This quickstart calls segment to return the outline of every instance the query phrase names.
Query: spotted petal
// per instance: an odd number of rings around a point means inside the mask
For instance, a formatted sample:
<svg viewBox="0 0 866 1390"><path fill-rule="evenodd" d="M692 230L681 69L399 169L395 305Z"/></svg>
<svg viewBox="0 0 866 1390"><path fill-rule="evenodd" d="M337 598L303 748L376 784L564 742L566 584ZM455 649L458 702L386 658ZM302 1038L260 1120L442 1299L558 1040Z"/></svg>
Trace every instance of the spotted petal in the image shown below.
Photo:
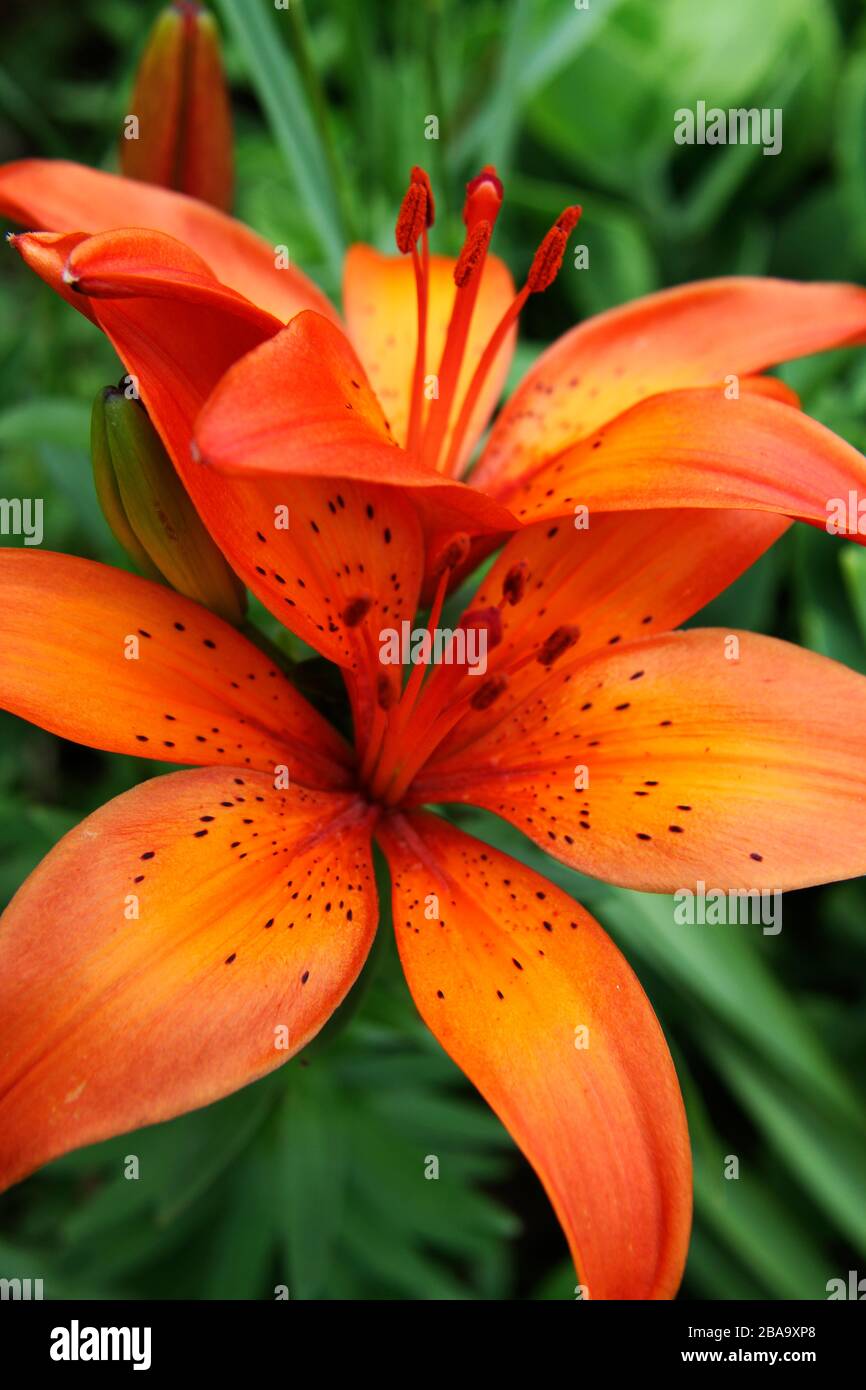
<svg viewBox="0 0 866 1390"><path fill-rule="evenodd" d="M393 876L393 915L402 964L419 1011L438 1039L498 1114L539 1175L565 1232L580 1279L592 1299L672 1298L680 1281L688 1243L691 1208L690 1156L684 1111L670 1055L650 1004L624 958L594 920L568 896L528 868L428 814L396 818L379 829Z"/></svg>
<svg viewBox="0 0 866 1390"><path fill-rule="evenodd" d="M305 1045L340 1003L363 966L376 926L376 896L370 860L369 816L352 797L298 790L277 794L269 777L216 768L177 773L146 782L102 808L66 836L23 885L0 921L0 1187L6 1187L51 1158L76 1147L206 1105L272 1070Z"/></svg>

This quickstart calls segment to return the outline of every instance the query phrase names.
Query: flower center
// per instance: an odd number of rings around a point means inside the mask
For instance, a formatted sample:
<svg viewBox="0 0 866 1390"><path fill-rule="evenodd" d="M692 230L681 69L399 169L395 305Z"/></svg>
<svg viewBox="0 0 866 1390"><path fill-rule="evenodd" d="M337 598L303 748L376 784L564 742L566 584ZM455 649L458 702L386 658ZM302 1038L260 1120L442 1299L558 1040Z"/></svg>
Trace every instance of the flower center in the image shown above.
<svg viewBox="0 0 866 1390"><path fill-rule="evenodd" d="M561 266L569 236L582 214L579 206L566 207L540 243L525 283L491 334L467 388L461 394L458 389L474 311L493 230L503 201L503 186L493 166L486 166L467 186L463 217L467 233L454 269L456 292L436 376L437 391L425 415L425 382L430 281L428 231L434 220L434 205L429 176L416 165L398 216L395 234L398 250L412 256L416 287L418 325L406 447L430 467L455 478L461 474L466 438L482 389L501 348L530 294L543 292L553 282Z"/></svg>
<svg viewBox="0 0 866 1390"><path fill-rule="evenodd" d="M487 660L502 641L504 609L520 604L527 589L528 568L524 560L510 567L503 580L500 598L495 605L466 611L455 629L439 627L444 599L452 576L469 552L469 537L460 533L443 549L436 592L426 627L413 629L407 621L389 653L383 644L374 721L360 768L360 779L371 799L388 808L397 806L424 765L455 726L471 711L485 711L495 704L509 687L510 678L532 660L550 668L579 639L579 628L570 625L556 628L538 645L497 665L490 671ZM391 663L409 666L408 678L390 674Z"/></svg>

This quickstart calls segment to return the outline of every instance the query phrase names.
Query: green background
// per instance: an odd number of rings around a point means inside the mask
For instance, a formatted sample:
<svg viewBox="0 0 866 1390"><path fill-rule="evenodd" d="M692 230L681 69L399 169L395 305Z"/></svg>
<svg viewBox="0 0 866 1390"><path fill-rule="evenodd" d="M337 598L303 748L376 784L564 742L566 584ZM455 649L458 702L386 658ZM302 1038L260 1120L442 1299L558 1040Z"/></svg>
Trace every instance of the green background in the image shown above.
<svg viewBox="0 0 866 1390"><path fill-rule="evenodd" d="M413 161L428 168L439 198L434 250L458 249L462 184L483 163L496 162L507 189L494 247L520 276L543 232L565 203L582 201L590 270L569 271L526 312L514 379L541 346L580 318L664 285L728 272L866 281L866 25L857 0L724 0L593 0L583 13L566 0L333 0L279 12L266 0L220 0L237 122L238 212L336 294L342 248L352 238L391 246L394 216ZM268 1079L205 1111L65 1157L0 1199L0 1276L44 1277L48 1296L266 1298L282 1283L294 1298L573 1298L576 1279L540 1186L497 1122L420 1023L402 981L386 922L350 1022ZM517 833L482 813L460 810L458 823L544 871L594 911L637 969L668 1035L687 1101L696 1167L696 1219L684 1298L818 1298L866 1257L864 1072L866 949L866 895L861 881L786 895L783 933L765 938L757 927L675 927L670 899L612 889L554 866ZM94 500L87 450L90 401L120 370L106 344L8 254L0 258L0 495L45 498L45 547L125 564ZM153 4L45 1L7 5L0 56L0 158L42 154L113 168L117 134ZM709 610L713 622L784 636L866 672L866 566L862 549L798 526ZM8 898L44 853L90 810L165 766L78 748L5 715L0 718L0 896ZM810 412L862 449L866 443L866 352L842 350L781 369ZM771 160L757 147L680 148L673 143L673 111L696 103L784 108L783 153ZM141 1180L123 1180L124 1155L140 1156ZM439 141L424 140L426 115L439 115ZM739 1157L740 1179L724 1180L725 1155ZM440 1180L424 1180L426 1156L439 1157Z"/></svg>

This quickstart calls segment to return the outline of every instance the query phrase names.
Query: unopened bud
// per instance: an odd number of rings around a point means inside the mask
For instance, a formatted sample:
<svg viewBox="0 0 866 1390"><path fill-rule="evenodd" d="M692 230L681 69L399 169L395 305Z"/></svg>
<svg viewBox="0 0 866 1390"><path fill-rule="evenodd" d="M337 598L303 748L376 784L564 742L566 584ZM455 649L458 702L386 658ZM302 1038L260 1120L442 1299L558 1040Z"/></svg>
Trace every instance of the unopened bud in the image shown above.
<svg viewBox="0 0 866 1390"><path fill-rule="evenodd" d="M95 485L100 505L114 535L140 570L149 578L163 579L177 591L196 600L233 623L241 622L245 605L244 590L203 525L142 403L127 396L122 388L108 387L97 395L91 418L91 445Z"/></svg>
<svg viewBox="0 0 866 1390"><path fill-rule="evenodd" d="M120 169L125 176L180 191L227 211L231 207L233 188L233 144L230 108L215 20L194 0L177 0L158 15L138 69L120 144Z"/></svg>

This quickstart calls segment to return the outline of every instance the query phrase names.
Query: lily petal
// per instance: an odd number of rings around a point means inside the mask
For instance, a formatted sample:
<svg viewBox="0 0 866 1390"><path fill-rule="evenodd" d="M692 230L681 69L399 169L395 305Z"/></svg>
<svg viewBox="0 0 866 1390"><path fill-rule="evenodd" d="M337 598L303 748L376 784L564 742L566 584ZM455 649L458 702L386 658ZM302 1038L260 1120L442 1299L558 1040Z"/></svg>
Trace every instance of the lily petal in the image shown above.
<svg viewBox="0 0 866 1390"><path fill-rule="evenodd" d="M328 300L307 277L294 268L277 269L276 249L239 221L198 200L173 191L65 161L32 159L0 166L0 214L29 229L51 232L98 232L131 227L161 231L185 243L205 260L219 280L284 323L302 309L312 308L338 322L338 316Z"/></svg>
<svg viewBox="0 0 866 1390"><path fill-rule="evenodd" d="M592 1299L672 1298L679 1284L687 1250L691 1209L690 1155L684 1110L671 1058L650 1004L628 964L596 922L569 897L532 870L430 815L419 814L384 822L379 831L393 877L393 912L402 965L420 1014L455 1062L464 1070L506 1126L540 1177L567 1237L580 1278Z"/></svg>
<svg viewBox="0 0 866 1390"><path fill-rule="evenodd" d="M792 889L866 873L866 679L837 663L783 641L747 633L708 629L666 634L551 666L547 682L466 750L427 769L413 791L416 800L465 801L488 808L511 821L554 856L577 869L630 888L669 893L702 879L720 889Z"/></svg>
<svg viewBox="0 0 866 1390"><path fill-rule="evenodd" d="M203 1106L274 1069L310 1041L345 996L363 965L376 928L377 904L370 857L369 814L351 797L304 791L277 794L269 777L229 769L203 769L172 774L141 784L93 814L61 841L19 890L0 922L0 1186L6 1187L51 1158L77 1147Z"/></svg>
<svg viewBox="0 0 866 1390"><path fill-rule="evenodd" d="M473 483L494 495L640 401L663 392L690 387L721 385L731 375L743 378L795 357L866 340L866 289L844 284L805 284L769 278L733 277L705 281L665 290L594 317L565 334L537 360L499 415L483 456L473 475Z"/></svg>
<svg viewBox="0 0 866 1390"><path fill-rule="evenodd" d="M347 786L351 753L340 737L260 650L228 624L194 602L161 585L85 559L21 548L0 548L0 706L60 736L89 746L176 763L249 767L272 772L279 763L305 785L332 788Z"/></svg>
<svg viewBox="0 0 866 1390"><path fill-rule="evenodd" d="M184 243L162 232L126 228L90 236L80 236L69 252L61 272L63 283L79 295L108 299L133 299L166 300L224 311L239 322L247 324L260 340L277 333L282 327L280 320L220 282L203 259ZM12 243L36 240L36 235L11 237ZM159 311L164 317L171 311L163 308Z"/></svg>
<svg viewBox="0 0 866 1390"><path fill-rule="evenodd" d="M736 400L727 400L720 389L697 389L671 392L644 400L501 494L504 501L525 521L573 513L579 505L597 511L674 507L747 508L773 512L826 528L837 499L847 507L849 491L866 497L866 461L860 452L804 413L766 394L747 391ZM856 510L846 534L860 540Z"/></svg>
<svg viewBox="0 0 866 1390"><path fill-rule="evenodd" d="M501 606L502 639L487 655L487 674L505 672L508 682L492 707L468 710L439 752L444 758L488 731L492 720L500 720L548 679L549 669L537 659L542 646L556 630L570 629L580 655L679 626L738 578L791 524L787 519L761 512L674 509L593 514L587 529L575 529L570 519L536 523L517 532L505 545L467 608L480 611L499 604L509 587L513 601ZM479 681L469 675L458 693L473 693Z"/></svg>
<svg viewBox="0 0 866 1390"><path fill-rule="evenodd" d="M196 441L203 460L222 473L250 476L324 475L399 485L421 511L425 532L454 531L462 527L472 534L505 532L515 529L510 513L487 497L420 464L397 444L361 364L345 334L317 314L299 314L287 328L236 364L220 383L196 425Z"/></svg>
<svg viewBox="0 0 866 1390"><path fill-rule="evenodd" d="M350 247L344 264L344 307L348 331L388 416L395 438L404 446L407 438L412 379L417 341L417 306L415 278L411 256L387 256L363 244ZM496 256L486 257L452 412L452 427L484 347L516 294L509 268ZM425 353L425 375L429 376L438 370L456 290L453 274L457 261L449 257L432 256L429 263L428 318ZM516 325L502 345L479 398L461 455L461 462L468 458L485 427L503 389L516 342Z"/></svg>
<svg viewBox="0 0 866 1390"><path fill-rule="evenodd" d="M24 234L14 240L23 257L54 287L68 291L69 284L118 290L120 298L72 296L90 311L138 382L140 393L202 520L238 575L282 622L325 655L348 669L370 667L365 629L350 633L341 617L349 604L368 595L377 602L366 627L383 616L412 616L424 561L424 546L416 513L397 488L305 477L223 475L193 459L193 423L212 390L231 364L251 347L270 338L276 321L198 272L191 253L173 240L150 233L147 259L134 256L135 233L125 231L75 242L73 258L67 239L55 247L55 238ZM284 385L272 379L260 382L261 390L281 395ZM346 452L338 449L329 455L339 472ZM308 315L332 333L342 336L318 315ZM132 283L142 292L134 298L126 295ZM497 505L478 498L482 509ZM259 385L252 388L252 411Z"/></svg>

